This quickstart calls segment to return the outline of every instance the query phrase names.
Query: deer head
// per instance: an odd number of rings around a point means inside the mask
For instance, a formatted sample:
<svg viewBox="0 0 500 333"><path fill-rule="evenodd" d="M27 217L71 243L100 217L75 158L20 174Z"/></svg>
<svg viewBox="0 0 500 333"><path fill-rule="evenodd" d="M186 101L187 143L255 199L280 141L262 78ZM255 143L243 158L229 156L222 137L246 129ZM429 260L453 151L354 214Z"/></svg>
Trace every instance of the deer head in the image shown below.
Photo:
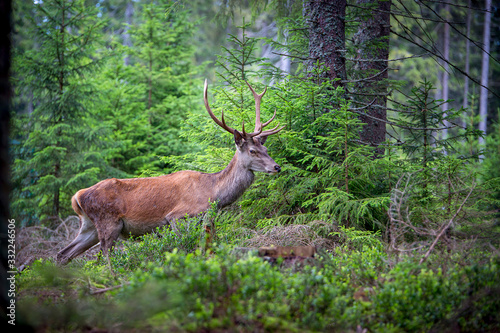
<svg viewBox="0 0 500 333"><path fill-rule="evenodd" d="M220 120L216 117L209 106L207 94L208 88L207 80L205 80L204 93L204 101L206 109L213 120L221 127L230 133L233 134L237 150L238 158L249 170L274 174L281 170L280 166L268 155L267 150L264 144L268 136L275 134L282 130L285 126L279 127L279 125L269 130L262 130L276 117L276 109L271 119L262 124L260 117L260 111L261 99L267 90L267 86L261 94L256 93L254 89L245 81L247 85L250 89L255 99L255 108L256 118L254 131L250 133L246 133L243 121L241 132L228 126L225 121L223 111Z"/></svg>

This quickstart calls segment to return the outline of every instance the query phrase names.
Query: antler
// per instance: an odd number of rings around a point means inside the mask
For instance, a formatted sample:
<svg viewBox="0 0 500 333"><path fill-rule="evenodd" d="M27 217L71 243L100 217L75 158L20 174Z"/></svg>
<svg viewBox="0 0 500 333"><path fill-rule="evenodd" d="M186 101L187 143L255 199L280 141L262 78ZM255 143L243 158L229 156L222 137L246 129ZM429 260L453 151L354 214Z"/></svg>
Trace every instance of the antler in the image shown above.
<svg viewBox="0 0 500 333"><path fill-rule="evenodd" d="M235 130L226 125L224 118L224 114L222 110L221 122L216 116L215 116L210 107L208 102L208 98L207 94L208 90L208 83L206 78L204 88L204 103L207 110L212 119L221 127L232 134L234 134Z"/></svg>
<svg viewBox="0 0 500 333"><path fill-rule="evenodd" d="M259 135L261 137L269 136L270 135L275 134L282 130L285 126L278 129L279 125L274 128L270 130L262 131L262 129L270 123L275 118L276 114L276 108L273 115L268 121L263 124L261 123L260 114L260 110L261 100L263 96L267 91L267 85L264 90L261 94L256 93L255 91L247 81L245 81L250 90L251 90L255 100L256 118L255 123L255 127L254 132L248 135L253 136Z"/></svg>
<svg viewBox="0 0 500 333"><path fill-rule="evenodd" d="M254 132L250 133L245 133L244 121L242 125L242 132L244 137L247 138L256 137L254 136L266 137L270 135L275 134L282 130L285 126L278 129L279 125L270 130L263 131L263 128L269 124L275 118L276 114L276 109L270 120L269 120L263 124L261 123L260 114L260 108L261 100L263 96L267 90L267 86L261 94L257 94L247 81L245 82L252 92L255 100L256 115L255 126ZM208 101L208 83L206 78L204 89L204 103L207 110L212 119L221 127L232 134L234 134L235 130L227 125L224 119L224 114L222 110L221 121L215 116L210 107Z"/></svg>

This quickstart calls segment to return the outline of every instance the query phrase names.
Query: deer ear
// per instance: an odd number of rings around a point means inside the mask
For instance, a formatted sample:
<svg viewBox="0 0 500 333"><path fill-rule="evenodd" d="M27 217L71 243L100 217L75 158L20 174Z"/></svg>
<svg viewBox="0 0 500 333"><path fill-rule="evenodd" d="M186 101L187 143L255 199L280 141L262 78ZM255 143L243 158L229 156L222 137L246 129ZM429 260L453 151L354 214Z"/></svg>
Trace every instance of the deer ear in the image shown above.
<svg viewBox="0 0 500 333"><path fill-rule="evenodd" d="M259 137L260 142L263 146L264 145L267 139L267 136L262 136L264 137Z"/></svg>
<svg viewBox="0 0 500 333"><path fill-rule="evenodd" d="M236 130L234 130L234 137L235 143L238 147L242 147L244 140L243 135Z"/></svg>

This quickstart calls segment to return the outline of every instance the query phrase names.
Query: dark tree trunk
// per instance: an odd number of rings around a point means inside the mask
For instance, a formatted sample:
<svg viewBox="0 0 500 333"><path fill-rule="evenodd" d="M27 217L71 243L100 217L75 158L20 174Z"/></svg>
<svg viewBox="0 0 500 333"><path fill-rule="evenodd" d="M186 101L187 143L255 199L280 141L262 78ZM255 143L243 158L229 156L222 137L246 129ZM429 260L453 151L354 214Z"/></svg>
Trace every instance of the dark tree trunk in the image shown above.
<svg viewBox="0 0 500 333"><path fill-rule="evenodd" d="M491 36L491 14L492 0L485 0L486 7L484 26L484 30L483 39L484 51L482 55L481 83L480 91L479 106L479 116L480 114L479 128L485 136L487 134L488 102L488 90L489 68L489 59ZM480 146L483 146L485 142L484 137L480 137L479 142ZM481 155L480 158L482 159L485 157Z"/></svg>
<svg viewBox="0 0 500 333"><path fill-rule="evenodd" d="M360 115L360 120L366 124L363 128L360 134L361 141L374 146L378 146L377 151L378 156L383 155L384 149L378 145L385 141L386 135L386 118L387 89L388 65L390 22L390 15L391 1L376 1L376 7L369 7L371 11L371 15L360 24L359 29L354 38L358 47L357 52L357 59L359 59L356 66L359 71L360 80L356 87L356 91L363 94L353 96L356 100L361 102L361 106L367 107L363 110L366 115ZM357 4L361 6L374 3L374 0L358 0Z"/></svg>
<svg viewBox="0 0 500 333"><path fill-rule="evenodd" d="M343 86L342 80L346 80L345 55L345 24L346 0L314 0L305 2L304 7L303 14L306 19L306 23L309 28L309 59L306 64L309 71L316 67L318 63L329 69L321 77L331 80L334 87Z"/></svg>
<svg viewBox="0 0 500 333"><path fill-rule="evenodd" d="M443 55L445 60L446 60L443 64L443 78L442 83L443 95L442 97L444 101L441 108L445 115L449 107L447 100L449 99L449 76L450 68L449 64L450 56L450 25L445 21L443 32ZM450 20L450 5L446 3L445 7L445 14L446 20ZM447 139L448 135L448 131L446 128L442 130L442 138ZM451 125L446 121L444 123L445 127Z"/></svg>
<svg viewBox="0 0 500 333"><path fill-rule="evenodd" d="M471 10L471 0L468 0L467 18L466 29L466 46L465 69L465 73L466 73L464 85L464 93L463 108L467 109L469 105L468 101L469 87L469 78L467 77L470 73L470 65L469 61L470 55L470 43L471 17L472 19ZM466 115L464 115L463 124L465 125L466 121L465 119Z"/></svg>

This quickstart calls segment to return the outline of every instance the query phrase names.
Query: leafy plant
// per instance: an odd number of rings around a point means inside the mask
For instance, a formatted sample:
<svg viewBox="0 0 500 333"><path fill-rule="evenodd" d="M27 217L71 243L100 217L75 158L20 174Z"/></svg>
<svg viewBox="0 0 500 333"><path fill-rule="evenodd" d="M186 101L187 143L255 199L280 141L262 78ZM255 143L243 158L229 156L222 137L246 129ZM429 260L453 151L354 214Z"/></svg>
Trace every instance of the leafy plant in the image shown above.
<svg viewBox="0 0 500 333"><path fill-rule="evenodd" d="M132 237L129 241L122 243L123 248L117 246L112 250L111 261L113 266L126 271L133 271L147 262L153 262L158 265L164 264L165 257L165 253L175 250L184 253L189 253L193 252L200 246L205 234L205 230L202 222L204 214L197 217L181 219L164 226L158 228L153 232L137 238Z"/></svg>

